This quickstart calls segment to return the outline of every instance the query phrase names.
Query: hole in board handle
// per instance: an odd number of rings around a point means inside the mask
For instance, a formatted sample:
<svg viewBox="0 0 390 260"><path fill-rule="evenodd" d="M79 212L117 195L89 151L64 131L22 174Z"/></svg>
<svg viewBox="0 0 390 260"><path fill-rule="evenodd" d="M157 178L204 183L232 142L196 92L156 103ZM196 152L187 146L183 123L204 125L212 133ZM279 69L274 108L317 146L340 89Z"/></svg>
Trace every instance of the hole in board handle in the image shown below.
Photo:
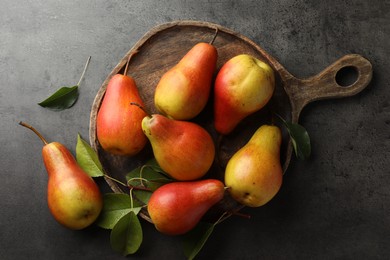
<svg viewBox="0 0 390 260"><path fill-rule="evenodd" d="M341 68L336 74L335 79L338 85L342 87L348 87L352 85L357 81L359 74L357 68L353 66L348 66Z"/></svg>

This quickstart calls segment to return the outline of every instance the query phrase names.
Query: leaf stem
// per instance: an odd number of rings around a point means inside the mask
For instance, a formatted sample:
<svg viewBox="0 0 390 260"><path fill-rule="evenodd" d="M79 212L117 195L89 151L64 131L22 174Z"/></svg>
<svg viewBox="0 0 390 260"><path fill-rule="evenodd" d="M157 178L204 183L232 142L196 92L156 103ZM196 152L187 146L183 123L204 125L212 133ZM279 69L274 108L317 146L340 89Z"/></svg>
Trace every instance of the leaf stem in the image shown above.
<svg viewBox="0 0 390 260"><path fill-rule="evenodd" d="M89 56L85 65L84 69L80 78L77 84L77 86L79 86L81 82L84 77L86 71L91 59L91 56Z"/></svg>
<svg viewBox="0 0 390 260"><path fill-rule="evenodd" d="M133 195L132 193L133 189L132 187L129 192L131 205L131 209L133 209L134 208Z"/></svg>
<svg viewBox="0 0 390 260"><path fill-rule="evenodd" d="M148 182L148 180L144 178L143 179L140 175L140 177L134 177L128 180L127 182L128 186L130 186L130 182L135 180L139 180L141 182L141 186L145 187L144 183L143 182L143 181ZM142 167L141 170L142 172Z"/></svg>
<svg viewBox="0 0 390 260"><path fill-rule="evenodd" d="M222 222L224 218L228 213L229 212L225 211L214 224L214 226Z"/></svg>
<svg viewBox="0 0 390 260"><path fill-rule="evenodd" d="M103 174L104 176L105 177L120 184L125 187L127 187L129 186L124 183L106 174Z"/></svg>

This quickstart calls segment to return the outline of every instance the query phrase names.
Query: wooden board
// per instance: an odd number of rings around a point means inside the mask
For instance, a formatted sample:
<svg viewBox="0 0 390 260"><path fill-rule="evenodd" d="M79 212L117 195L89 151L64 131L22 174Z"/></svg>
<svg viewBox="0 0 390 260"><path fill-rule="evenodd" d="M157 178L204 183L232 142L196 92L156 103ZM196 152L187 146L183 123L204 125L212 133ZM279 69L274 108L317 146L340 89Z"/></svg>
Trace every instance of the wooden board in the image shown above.
<svg viewBox="0 0 390 260"><path fill-rule="evenodd" d="M246 53L265 61L274 69L276 76L276 87L274 95L268 105L260 111L246 118L234 131L219 142L215 163L205 177L223 180L224 168L229 158L241 147L246 143L257 128L263 124L272 122L277 125L281 125L279 120L275 118L274 113L278 114L288 121L297 123L301 112L305 105L313 101L326 98L339 98L353 95L364 89L370 81L372 76L372 67L369 61L357 54L346 55L315 76L308 79L299 79L290 74L282 65L255 43L245 36L216 24L196 21L177 21L157 26L149 31L131 48L107 77L98 91L92 106L90 121L90 141L92 146L97 152L107 174L120 180L124 180L126 173L135 168L142 165L153 156L151 149L149 144L139 155L130 158L112 155L102 150L96 136L96 117L108 83L112 76L118 73L123 73L128 57L137 51L137 53L131 57L127 74L134 78L146 108L151 113L158 113L153 103L154 91L157 84L162 75L173 66L198 42L209 42L213 37L217 28L219 32L213 44L218 50L217 72L225 62L236 55ZM212 115L212 97L202 113L192 120L207 129L217 143L218 136L213 128ZM224 210L233 213L243 207L227 196L207 214L211 218L218 217ZM285 171L287 169L293 152L291 142L285 128L281 127L283 134L283 141L281 151L281 161ZM344 87L339 85L336 80L337 73L346 67L352 67L357 73L356 81L351 85ZM114 182L108 179L106 180L114 192L126 192ZM150 222L150 220L145 209L140 215Z"/></svg>

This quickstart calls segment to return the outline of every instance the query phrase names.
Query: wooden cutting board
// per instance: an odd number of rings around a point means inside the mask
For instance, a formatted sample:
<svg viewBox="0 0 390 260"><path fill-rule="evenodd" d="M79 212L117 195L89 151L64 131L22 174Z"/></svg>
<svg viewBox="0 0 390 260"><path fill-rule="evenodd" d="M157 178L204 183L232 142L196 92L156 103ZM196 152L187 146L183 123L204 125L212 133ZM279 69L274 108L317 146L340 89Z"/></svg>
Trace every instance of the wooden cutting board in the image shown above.
<svg viewBox="0 0 390 260"><path fill-rule="evenodd" d="M241 34L219 25L206 22L194 21L176 21L156 26L148 32L131 48L107 77L99 89L92 106L90 121L90 130L89 134L91 145L97 152L107 174L120 180L125 180L126 173L135 168L142 165L153 156L150 146L146 147L140 154L133 157L114 156L102 150L96 137L96 117L105 93L107 85L112 76L118 73L123 73L127 60L131 56L127 74L134 78L146 108L151 113L159 113L153 104L155 87L163 74L174 65L198 42L210 42L218 28L218 34L213 44L218 50L217 72L225 62L236 55L246 53L265 61L274 69L276 78L276 87L273 97L266 107L242 121L240 125L230 134L218 142L219 138L213 127L212 114L212 98L201 114L192 120L207 129L214 139L218 147L215 163L205 177L223 180L224 168L229 158L241 147L246 143L257 128L263 124L272 123L279 125L283 133L283 141L281 151L281 161L285 171L288 167L293 151L290 138L286 130L275 117L275 112L289 122L297 123L302 109L310 102L327 98L340 98L354 95L363 90L370 82L372 75L372 66L368 60L357 54L349 54L339 59L315 76L305 79L299 79L290 74L281 64L254 42ZM223 201L214 207L209 213L210 218L218 217L224 210L233 213L243 207L226 195ZM356 72L356 80L347 86L341 86L336 80L336 76L346 69L351 69ZM113 181L106 179L111 188L115 192L127 192ZM140 215L150 222L146 209Z"/></svg>

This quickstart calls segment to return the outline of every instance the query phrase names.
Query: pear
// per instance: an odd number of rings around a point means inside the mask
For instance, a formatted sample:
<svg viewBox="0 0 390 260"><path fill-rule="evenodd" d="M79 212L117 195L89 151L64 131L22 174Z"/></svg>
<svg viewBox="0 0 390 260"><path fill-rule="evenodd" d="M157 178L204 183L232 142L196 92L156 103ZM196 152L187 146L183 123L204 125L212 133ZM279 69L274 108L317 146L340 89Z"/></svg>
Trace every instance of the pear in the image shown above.
<svg viewBox="0 0 390 260"><path fill-rule="evenodd" d="M112 77L109 82L96 119L96 130L97 138L102 148L106 151L112 154L126 156L134 156L142 150L147 142L147 140L142 131L141 126L141 121L147 115L144 111L130 104L132 101L143 106L143 102L140 96L135 82L133 78L126 75L127 68L124 74L117 74Z"/></svg>
<svg viewBox="0 0 390 260"><path fill-rule="evenodd" d="M21 121L20 125L27 127L36 133L44 143L42 151L43 160L48 174L47 199L49 210L57 222L70 229L77 230L85 228L90 225L96 220L100 213L103 205L102 197L99 188L92 178L80 167L68 149L62 144L58 142L54 142L48 143L36 129Z"/></svg>
<svg viewBox="0 0 390 260"><path fill-rule="evenodd" d="M156 108L163 114L171 118L179 120L188 120L193 118L199 114L203 109L208 101L214 72L216 68L217 56L218 56L216 48L210 43L205 43L201 42L192 47L184 57L173 67L162 76L155 90L154 101Z"/></svg>
<svg viewBox="0 0 390 260"><path fill-rule="evenodd" d="M208 210L222 199L224 195L224 186L221 181L213 179L205 179L205 180L186 182L173 182L160 187L151 196L147 207L150 217L157 230L165 234L174 235L184 234L194 228Z"/></svg>
<svg viewBox="0 0 390 260"><path fill-rule="evenodd" d="M246 145L236 152L228 162L225 171L225 183L231 196L237 201L242 204L251 207L258 207L264 205L274 197L280 189L282 182L282 177L283 173L280 161L280 148L282 140L280 129L276 126L267 125L263 125L253 135Z"/></svg>
<svg viewBox="0 0 390 260"><path fill-rule="evenodd" d="M275 79L273 70L268 64L252 56L246 54L242 54L234 57L227 61L221 68L216 77L214 91L214 125L217 132L225 135L230 133L237 125L241 120L264 107L272 97L275 86Z"/></svg>
<svg viewBox="0 0 390 260"><path fill-rule="evenodd" d="M194 123L186 121L182 121L171 119L159 114L145 117L142 121L142 129L149 140L151 144L155 158L162 169L172 177L177 180L185 181L197 179L203 177L210 168L214 160L215 154L215 148L213 140L207 131L200 126Z"/></svg>

